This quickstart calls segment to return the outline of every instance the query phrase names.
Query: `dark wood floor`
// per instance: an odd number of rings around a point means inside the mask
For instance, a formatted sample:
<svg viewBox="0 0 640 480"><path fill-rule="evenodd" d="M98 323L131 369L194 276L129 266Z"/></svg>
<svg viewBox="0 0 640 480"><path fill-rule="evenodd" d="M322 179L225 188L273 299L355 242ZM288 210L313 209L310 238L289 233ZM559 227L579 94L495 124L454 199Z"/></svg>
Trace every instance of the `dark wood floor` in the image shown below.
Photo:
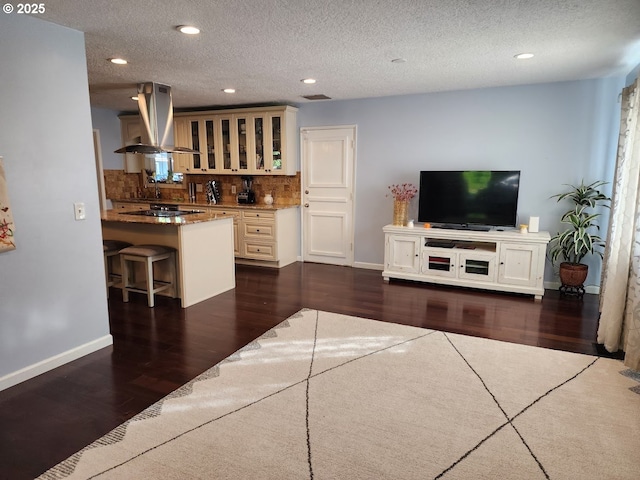
<svg viewBox="0 0 640 480"><path fill-rule="evenodd" d="M0 479L34 478L226 357L300 309L305 307L417 326L581 353L596 354L593 344L597 327L598 297L586 294L583 300L560 297L557 291L548 291L540 303L526 296L474 291L395 281L385 285L378 271L314 264L297 263L279 270L237 265L237 289L186 309L181 309L177 300L159 297L153 309L147 308L144 296L133 295L130 303L123 305L119 291L112 289L109 304L113 346L97 352L0 393Z"/></svg>

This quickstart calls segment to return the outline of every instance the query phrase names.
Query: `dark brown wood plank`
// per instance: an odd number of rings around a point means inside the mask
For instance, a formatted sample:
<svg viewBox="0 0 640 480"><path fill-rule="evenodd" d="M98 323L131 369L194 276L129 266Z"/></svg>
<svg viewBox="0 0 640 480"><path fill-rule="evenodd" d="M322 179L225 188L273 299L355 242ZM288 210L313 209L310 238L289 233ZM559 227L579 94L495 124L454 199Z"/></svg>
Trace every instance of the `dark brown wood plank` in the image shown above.
<svg viewBox="0 0 640 480"><path fill-rule="evenodd" d="M0 478L21 479L33 478L72 454L226 357L302 308L312 308L385 321L593 355L598 313L598 296L586 294L583 300L561 296L555 291L548 291L540 303L526 296L468 290L400 281L384 283L379 271L306 263L297 263L279 270L237 265L237 289L183 310L176 299L158 298L154 309L147 308L145 296L132 294L130 303L122 304L120 292L112 288L109 301L110 319L114 345L0 393Z"/></svg>

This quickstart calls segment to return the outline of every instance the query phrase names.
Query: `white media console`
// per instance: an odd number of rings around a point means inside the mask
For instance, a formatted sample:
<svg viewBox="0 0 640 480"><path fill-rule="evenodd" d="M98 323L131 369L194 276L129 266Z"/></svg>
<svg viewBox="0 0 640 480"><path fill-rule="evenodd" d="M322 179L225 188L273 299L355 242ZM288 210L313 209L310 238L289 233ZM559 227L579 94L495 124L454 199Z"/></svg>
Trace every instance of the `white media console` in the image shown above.
<svg viewBox="0 0 640 480"><path fill-rule="evenodd" d="M385 248L383 277L386 282L393 278L535 295L538 301L545 294L543 285L546 248L551 236L548 232L522 233L518 230L498 231L478 231L425 228L421 225L410 227L388 225L383 228L385 236Z"/></svg>

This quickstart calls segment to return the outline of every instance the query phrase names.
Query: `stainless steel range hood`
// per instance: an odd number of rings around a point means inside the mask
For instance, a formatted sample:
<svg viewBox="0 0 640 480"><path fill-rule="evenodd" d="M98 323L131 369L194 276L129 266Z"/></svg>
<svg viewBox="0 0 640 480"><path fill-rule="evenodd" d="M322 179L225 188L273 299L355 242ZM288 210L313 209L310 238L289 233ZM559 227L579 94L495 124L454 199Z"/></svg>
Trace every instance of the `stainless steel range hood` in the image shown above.
<svg viewBox="0 0 640 480"><path fill-rule="evenodd" d="M183 147L175 147L173 136L173 106L170 86L152 82L138 84L138 105L140 114L141 134L141 143L129 145L116 150L115 153L134 153L145 154L168 153L200 153L199 151Z"/></svg>

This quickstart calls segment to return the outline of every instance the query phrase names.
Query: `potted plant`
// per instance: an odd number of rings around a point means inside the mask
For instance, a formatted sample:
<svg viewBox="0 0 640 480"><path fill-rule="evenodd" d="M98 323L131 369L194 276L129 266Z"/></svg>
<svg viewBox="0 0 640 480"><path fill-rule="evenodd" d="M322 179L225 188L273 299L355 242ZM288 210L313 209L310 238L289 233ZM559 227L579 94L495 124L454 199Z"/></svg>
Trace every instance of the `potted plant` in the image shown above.
<svg viewBox="0 0 640 480"><path fill-rule="evenodd" d="M585 256L592 254L597 254L602 258L603 254L600 248L604 246L604 242L598 234L599 226L596 221L600 214L594 210L601 205L608 208L610 199L598 189L609 182L597 181L587 185L582 181L579 186L567 185L571 190L553 196L558 202L566 199L572 202L573 208L563 214L560 221L568 226L567 229L558 233L551 238L549 252L551 261L555 264L559 258L563 259L559 266L559 272L562 285L560 291L584 293L583 285L588 275L588 265L581 263Z"/></svg>

